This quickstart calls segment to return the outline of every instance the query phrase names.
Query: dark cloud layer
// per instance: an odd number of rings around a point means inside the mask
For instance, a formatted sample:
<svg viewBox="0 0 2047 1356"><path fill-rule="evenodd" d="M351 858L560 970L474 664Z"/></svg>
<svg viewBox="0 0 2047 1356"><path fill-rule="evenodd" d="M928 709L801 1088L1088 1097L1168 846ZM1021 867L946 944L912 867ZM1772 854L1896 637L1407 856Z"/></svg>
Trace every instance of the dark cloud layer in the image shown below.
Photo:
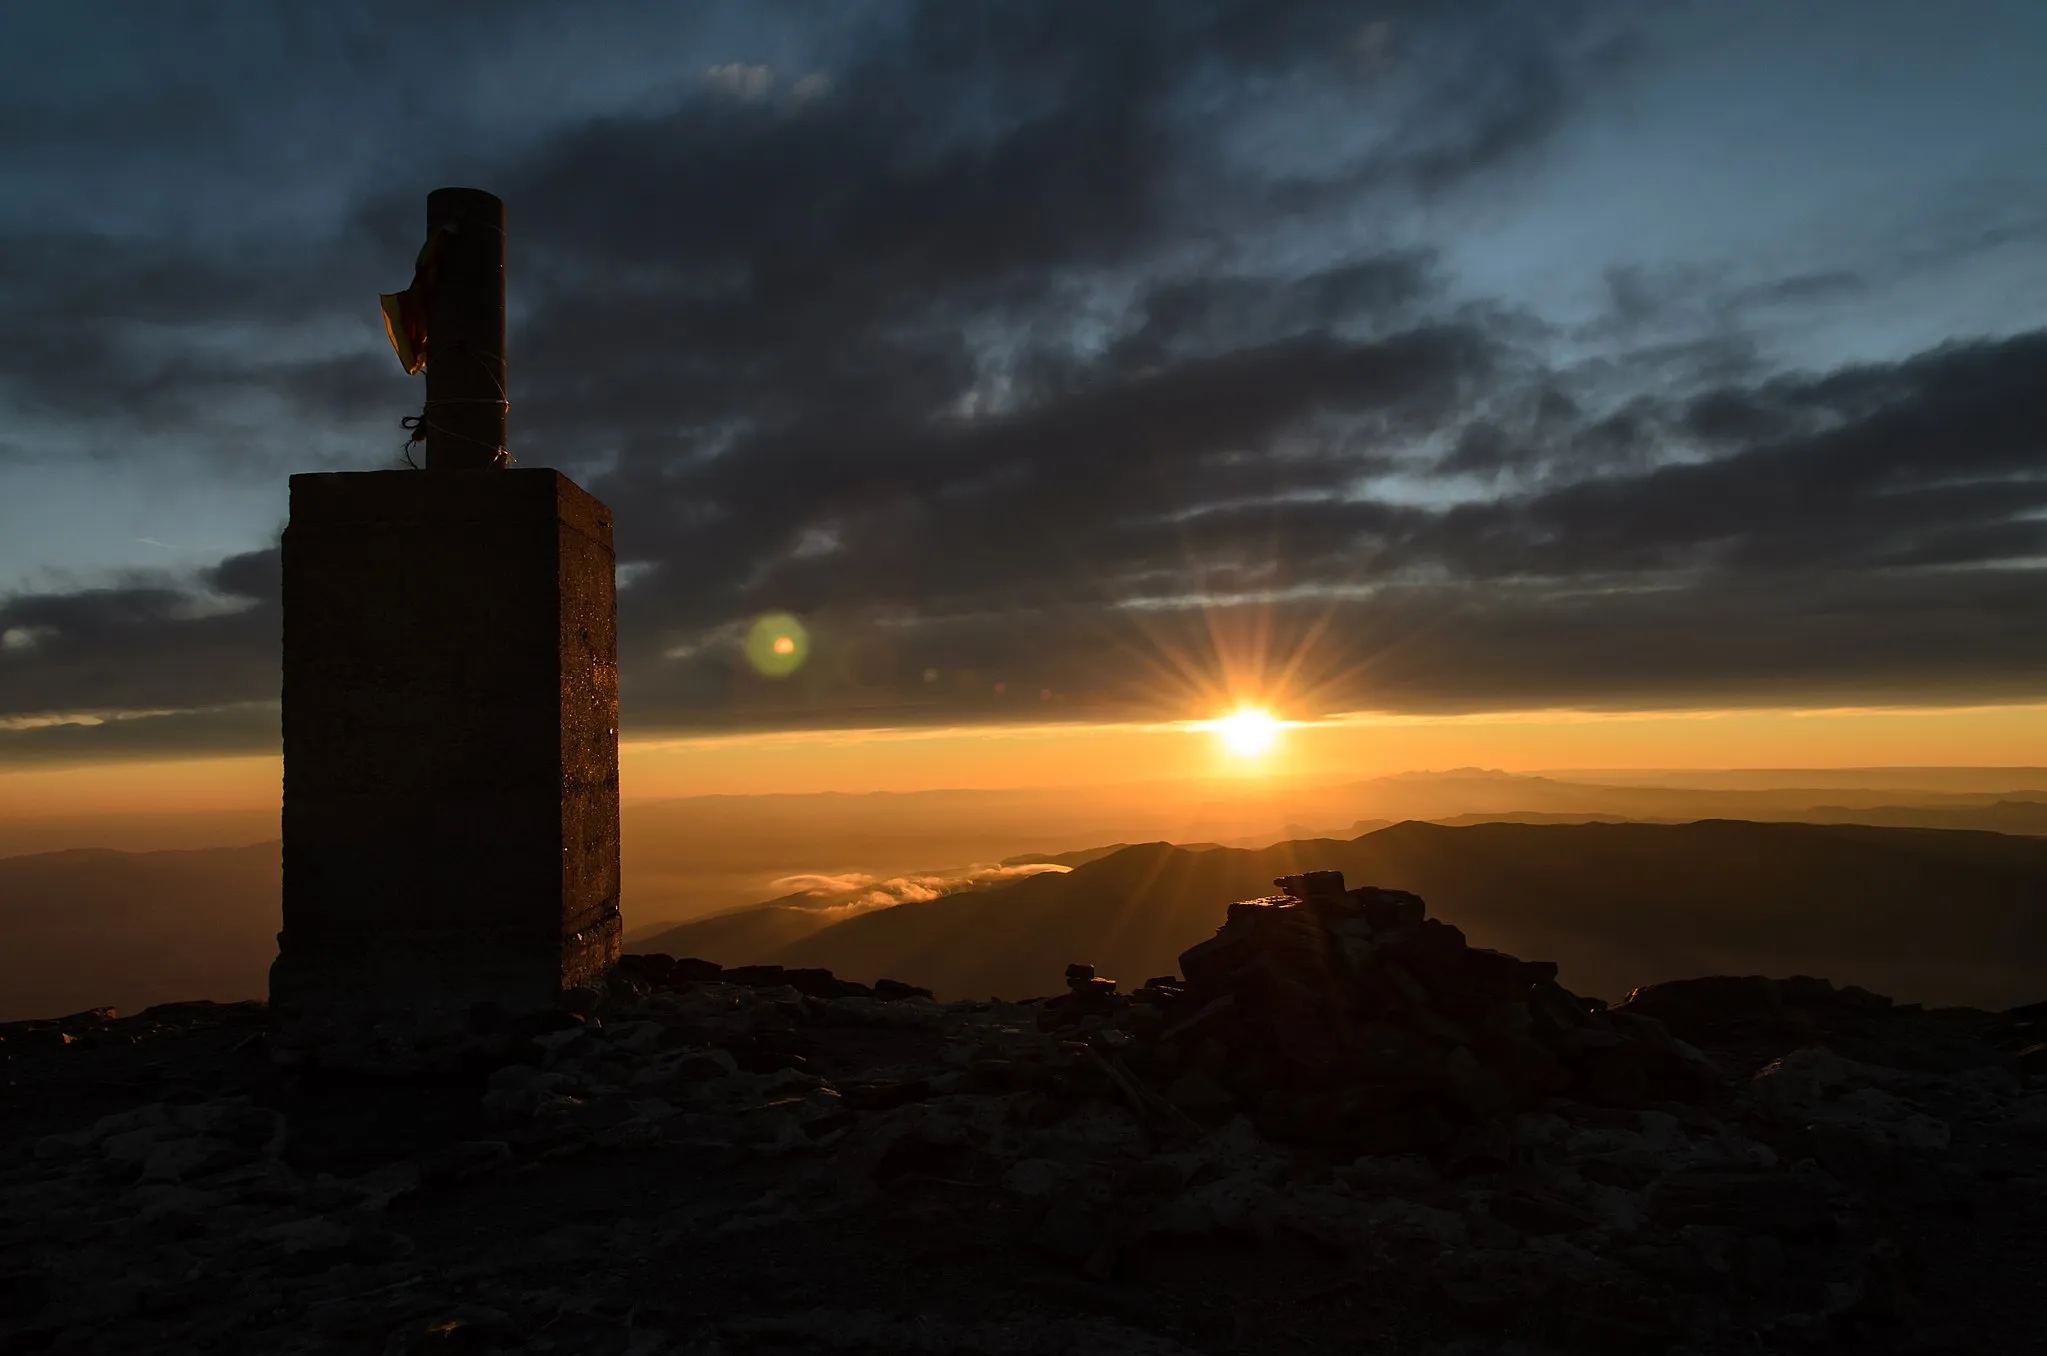
<svg viewBox="0 0 2047 1356"><path fill-rule="evenodd" d="M937 0L866 30L829 72L770 71L557 129L503 153L487 177L512 203L514 449L523 461L576 467L618 511L626 730L1191 715L1236 692L1276 696L1297 711L2037 698L2047 666L2047 608L2036 582L2047 553L2047 331L1950 345L1898 361L1797 372L1763 361L1738 331L1675 345L1657 327L1684 300L1616 274L1610 316L1572 337L1524 311L1459 294L1439 257L1375 226L1411 205L1509 182L1600 92L1628 79L1639 50L1632 9L1589 4L1049 3L968 6ZM336 276L402 276L421 193L365 195L338 238L277 243L261 258L168 238L137 243L56 231L6 242L0 287L27 321L0 337L0 393L46 417L199 426L222 404L261 395L306 421L392 423L417 393L368 354L137 347L137 328L198 320L251 333L333 312ZM74 711L196 713L0 732L0 758L259 745L275 739L277 554L230 558L205 576L0 600L0 718ZM737 643L749 618L792 610L812 627L812 662L787 681L754 676ZM1751 286L1741 305L1826 300L1862 285L1838 269ZM1569 357L1568 338L1609 343L1597 363ZM1283 107L1294 137L1259 130Z"/></svg>

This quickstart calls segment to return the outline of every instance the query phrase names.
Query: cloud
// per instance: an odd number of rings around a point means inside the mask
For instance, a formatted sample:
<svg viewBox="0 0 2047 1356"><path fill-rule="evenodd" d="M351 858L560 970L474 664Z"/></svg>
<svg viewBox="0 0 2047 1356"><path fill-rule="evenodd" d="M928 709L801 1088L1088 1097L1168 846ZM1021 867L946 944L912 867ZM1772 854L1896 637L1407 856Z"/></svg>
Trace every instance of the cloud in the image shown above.
<svg viewBox="0 0 2047 1356"><path fill-rule="evenodd" d="M115 586L75 592L23 594L0 598L0 633L29 635L33 642L0 651L0 715L35 716L66 712L199 712L184 728L220 731L226 727L209 713L243 704L277 700L280 627L277 550L232 556L193 580L149 575ZM85 748L95 741L115 744L106 734L38 734L41 745ZM27 742L7 741L9 747L28 747ZM139 726L119 732L125 740Z"/></svg>
<svg viewBox="0 0 2047 1356"><path fill-rule="evenodd" d="M766 65L751 65L734 61L711 66L705 73L704 80L706 87L721 95L744 102L751 102L765 98L775 84L775 73Z"/></svg>
<svg viewBox="0 0 2047 1356"><path fill-rule="evenodd" d="M761 37L761 63L694 58L624 99L518 122L460 164L513 204L512 442L522 462L570 468L618 510L623 718L629 731L1192 715L1232 684L1279 687L1297 712L2038 694L2042 536L2040 332L1985 338L1884 361L1793 366L1759 329L1763 318L1861 295L1876 275L1829 266L1756 279L1616 262L1595 318L1564 323L1471 290L1453 251L1402 224L1493 213L1643 61L1635 8L1579 2L1346 7L1298 0L959 5L933 0L798 49ZM226 475L388 463L419 393L392 365L364 302L402 277L418 241L420 180L357 189L330 230L231 234L0 223L0 290L16 319L0 342L0 407L44 422L117 462L172 430ZM0 758L275 737L254 705L277 696L278 557L270 548L185 578L162 573L0 599L0 684L0 717L85 711L172 713L0 735ZM795 611L812 633L812 660L792 679L766 681L742 663L736 637L767 610ZM163 105L199 130L225 110ZM551 31L539 6L514 16L517 34Z"/></svg>
<svg viewBox="0 0 2047 1356"><path fill-rule="evenodd" d="M230 754L274 754L280 748L280 709L275 698L269 700L181 710L54 712L44 716L0 718L0 766L67 765L129 759L169 760Z"/></svg>
<svg viewBox="0 0 2047 1356"><path fill-rule="evenodd" d="M952 871L924 873L884 879L860 872L791 875L773 881L770 887L788 896L807 896L802 906L833 915L848 915L938 898L944 895L1003 883L1038 874L1066 872L1072 868L1051 862L1009 865L976 865Z"/></svg>
<svg viewBox="0 0 2047 1356"><path fill-rule="evenodd" d="M815 665L795 687L751 683L711 647L668 671L684 704L741 723L867 719L1015 719L1046 708L1008 693L1054 693L1051 716L1176 715L1222 696L1226 671L1256 687L1285 681L1308 712L1364 707L1447 710L1529 701L1577 706L2033 693L2044 652L2037 582L2047 558L2047 482L2036 474L2047 409L2031 375L2047 357L2047 334L1948 348L1905 361L1637 405L1632 427L1687 454L1620 465L1595 457L1590 473L1435 506L1343 493L1365 461L1352 457L1255 458L1253 480L1215 450L1231 446L1229 419L1187 395L1188 428L1223 430L1215 444L1176 426L1167 476L1093 476L1072 499L1037 502L1039 462L982 500L938 485L915 496L946 501L949 515L872 542L856 526L828 570L835 597L793 557L766 578L787 593L811 587ZM1603 436L1597 414L1538 400L1529 445L1558 448ZM1038 413L1060 437L1020 437L1018 447L1068 449L1084 430L1116 430L1112 416L1091 407L1070 425ZM1252 385L1298 416L1316 384L1291 389L1264 373ZM1211 373L1187 380L1240 415L1256 406ZM1456 424L1460 402L1421 400L1423 421ZM1262 446L1282 421L1257 418L1249 441ZM1392 386L1410 398L1430 385L1412 373ZM1493 372L1468 356L1445 373ZM1110 458L1105 446L1082 442L1078 456ZM1347 367L1346 393L1370 391ZM1290 352L1291 371L1316 370Z"/></svg>

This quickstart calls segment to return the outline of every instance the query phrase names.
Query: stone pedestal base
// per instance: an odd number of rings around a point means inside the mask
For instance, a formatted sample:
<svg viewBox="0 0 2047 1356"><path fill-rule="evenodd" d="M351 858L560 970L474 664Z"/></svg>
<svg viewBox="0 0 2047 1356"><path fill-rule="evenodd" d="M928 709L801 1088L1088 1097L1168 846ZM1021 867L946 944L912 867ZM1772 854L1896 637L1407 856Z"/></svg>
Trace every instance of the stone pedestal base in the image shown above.
<svg viewBox="0 0 2047 1356"><path fill-rule="evenodd" d="M286 1026L360 1034L369 1029L452 1030L480 1003L516 1012L551 1006L567 988L596 983L620 950L614 554L609 509L549 468L466 472L395 471L294 476L283 548L283 925L270 997Z"/></svg>

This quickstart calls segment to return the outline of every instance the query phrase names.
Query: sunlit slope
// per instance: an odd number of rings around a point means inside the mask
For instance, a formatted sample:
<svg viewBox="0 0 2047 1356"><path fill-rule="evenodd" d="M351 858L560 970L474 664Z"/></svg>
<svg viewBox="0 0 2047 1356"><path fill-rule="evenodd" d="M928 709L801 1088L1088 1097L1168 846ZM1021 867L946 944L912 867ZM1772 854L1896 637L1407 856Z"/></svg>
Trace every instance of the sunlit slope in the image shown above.
<svg viewBox="0 0 2047 1356"><path fill-rule="evenodd" d="M1090 960L1107 974L1132 982L1174 969L1178 951L1214 930L1224 901L1267 892L1275 875L1310 869L1342 869L1350 881L1414 890L1479 944L1561 962L1567 984L1612 999L1634 984L1711 972L1813 973L1927 1003L2004 1006L2047 997L2047 840L1972 832L1708 821L1685 825L1397 825L1352 841L1314 840L1253 851L1141 845L1059 875L854 917L778 949L771 958L792 965L822 965L854 978L911 977L953 996L1021 995L1056 990L1067 961Z"/></svg>

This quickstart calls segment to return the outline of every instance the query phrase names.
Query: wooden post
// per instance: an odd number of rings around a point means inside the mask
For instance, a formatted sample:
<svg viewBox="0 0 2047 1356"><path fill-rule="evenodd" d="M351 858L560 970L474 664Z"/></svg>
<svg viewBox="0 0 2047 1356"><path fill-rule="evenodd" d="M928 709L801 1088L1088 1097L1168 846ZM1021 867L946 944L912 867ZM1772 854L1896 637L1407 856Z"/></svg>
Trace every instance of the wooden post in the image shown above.
<svg viewBox="0 0 2047 1356"><path fill-rule="evenodd" d="M506 465L505 210L502 199L481 190L451 187L432 191L427 204L428 232L445 231L430 302L426 374L426 467L430 470L494 469Z"/></svg>

